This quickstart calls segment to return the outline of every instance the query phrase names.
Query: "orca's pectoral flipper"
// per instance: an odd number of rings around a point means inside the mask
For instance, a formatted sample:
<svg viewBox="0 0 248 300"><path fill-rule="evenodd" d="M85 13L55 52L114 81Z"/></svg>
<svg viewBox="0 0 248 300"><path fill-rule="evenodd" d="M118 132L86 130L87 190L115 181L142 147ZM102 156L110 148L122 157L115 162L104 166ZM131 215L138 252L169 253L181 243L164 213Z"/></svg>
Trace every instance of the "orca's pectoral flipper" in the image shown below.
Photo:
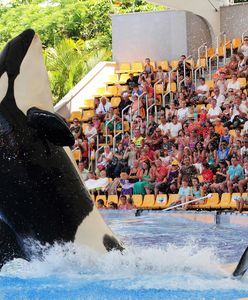
<svg viewBox="0 0 248 300"><path fill-rule="evenodd" d="M10 227L7 223L2 220L0 220L0 269L3 265L3 264L12 259L17 258L22 258L27 259L26 255L20 242L14 231Z"/></svg>
<svg viewBox="0 0 248 300"><path fill-rule="evenodd" d="M67 125L63 119L59 116L51 112L32 107L27 112L27 117L29 126L36 129L48 140L55 145L60 146L72 146L75 142L74 138Z"/></svg>
<svg viewBox="0 0 248 300"><path fill-rule="evenodd" d="M248 247L247 247L242 256L241 257L241 258L234 272L233 271L233 276L235 277L242 276L244 275L248 268Z"/></svg>

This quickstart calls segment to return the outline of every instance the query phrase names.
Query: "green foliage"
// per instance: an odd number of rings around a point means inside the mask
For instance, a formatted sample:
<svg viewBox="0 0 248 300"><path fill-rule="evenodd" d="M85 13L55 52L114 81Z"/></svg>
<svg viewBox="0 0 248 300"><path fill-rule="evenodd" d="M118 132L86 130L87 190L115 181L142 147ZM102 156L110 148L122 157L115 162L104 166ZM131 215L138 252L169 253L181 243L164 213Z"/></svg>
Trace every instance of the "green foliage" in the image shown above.
<svg viewBox="0 0 248 300"><path fill-rule="evenodd" d="M68 91L100 61L111 59L112 37L111 18L111 14L155 10L153 9L161 10L163 7L156 6L140 0L126 0L120 1L100 0L15 0L10 0L8 5L0 5L0 49L5 45L7 41L17 35L24 30L28 28L33 28L39 35L46 49L44 54L55 102L62 98Z"/></svg>

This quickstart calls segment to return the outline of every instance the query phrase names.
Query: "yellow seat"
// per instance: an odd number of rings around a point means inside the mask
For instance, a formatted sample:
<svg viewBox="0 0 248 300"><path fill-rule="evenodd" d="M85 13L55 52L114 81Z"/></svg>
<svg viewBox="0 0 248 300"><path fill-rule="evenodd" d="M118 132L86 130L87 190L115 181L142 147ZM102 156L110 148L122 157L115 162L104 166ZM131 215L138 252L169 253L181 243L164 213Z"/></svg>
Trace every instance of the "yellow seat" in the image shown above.
<svg viewBox="0 0 248 300"><path fill-rule="evenodd" d="M200 113L202 107L205 107L205 104L197 104L196 107L198 113Z"/></svg>
<svg viewBox="0 0 248 300"><path fill-rule="evenodd" d="M208 58L212 57L215 53L215 49L213 48L208 48L207 51Z"/></svg>
<svg viewBox="0 0 248 300"><path fill-rule="evenodd" d="M118 96L118 87L115 85L110 85L112 86L107 86L106 93L105 91L104 96L110 97L114 96Z"/></svg>
<svg viewBox="0 0 248 300"><path fill-rule="evenodd" d="M99 144L100 148L102 146L108 146L106 145L111 146L113 145L113 136L112 135L108 135L107 143L105 142L106 136L102 136L104 137L104 142Z"/></svg>
<svg viewBox="0 0 248 300"><path fill-rule="evenodd" d="M201 67L205 69L207 67L207 63L205 58L201 58L199 59L198 60L196 66L196 68Z"/></svg>
<svg viewBox="0 0 248 300"><path fill-rule="evenodd" d="M230 208L231 194L229 193L223 193L221 196L221 200L218 205L218 208L222 209L226 209Z"/></svg>
<svg viewBox="0 0 248 300"><path fill-rule="evenodd" d="M82 115L83 113L82 121L85 122L86 122L90 119L95 115L95 111L93 110L85 110L87 111L83 111Z"/></svg>
<svg viewBox="0 0 248 300"><path fill-rule="evenodd" d="M218 48L218 56L220 57L224 57L224 48L225 47L221 46L219 47Z"/></svg>
<svg viewBox="0 0 248 300"><path fill-rule="evenodd" d="M127 92L128 90L128 86L126 85L119 85L118 88L118 96L121 96L123 92Z"/></svg>
<svg viewBox="0 0 248 300"><path fill-rule="evenodd" d="M206 80L205 82L209 89L209 90L213 90L215 85L214 82L214 80Z"/></svg>
<svg viewBox="0 0 248 300"><path fill-rule="evenodd" d="M204 182L203 181L203 176L201 175L199 175L197 176L200 183Z"/></svg>
<svg viewBox="0 0 248 300"><path fill-rule="evenodd" d="M68 121L71 122L72 122L74 118L76 118L80 120L81 122L82 118L82 111L75 111L71 112L71 113L70 117Z"/></svg>
<svg viewBox="0 0 248 300"><path fill-rule="evenodd" d="M170 60L170 65L172 69L173 69L177 68L178 64L179 61L177 60L172 60L171 62Z"/></svg>
<svg viewBox="0 0 248 300"><path fill-rule="evenodd" d="M206 106L206 107L208 111L211 107L211 104L209 102Z"/></svg>
<svg viewBox="0 0 248 300"><path fill-rule="evenodd" d="M155 86L155 90L156 94L163 94L163 84L158 84Z"/></svg>
<svg viewBox="0 0 248 300"><path fill-rule="evenodd" d="M73 157L75 161L81 161L81 150L77 148L78 149L73 149L72 151Z"/></svg>
<svg viewBox="0 0 248 300"><path fill-rule="evenodd" d="M156 67L156 65L154 61L151 61L150 64L153 68L154 72L157 68Z"/></svg>
<svg viewBox="0 0 248 300"><path fill-rule="evenodd" d="M248 197L248 193L242 193L242 197L246 197L247 198ZM244 206L244 210L248 210L248 204L245 203Z"/></svg>
<svg viewBox="0 0 248 300"><path fill-rule="evenodd" d="M191 68L193 68L195 64L194 61L194 60L192 57L191 59L187 59L186 61L189 65L190 63Z"/></svg>
<svg viewBox="0 0 248 300"><path fill-rule="evenodd" d="M96 97L100 97L103 96L106 92L106 87L104 86L100 86L102 87L97 87L95 94L92 96Z"/></svg>
<svg viewBox="0 0 248 300"><path fill-rule="evenodd" d="M82 107L82 109L94 109L95 107L95 100L93 99L85 99L81 102L83 102Z"/></svg>
<svg viewBox="0 0 248 300"><path fill-rule="evenodd" d="M144 68L143 69L143 64L140 62L134 62L132 65L132 72L141 73L143 72Z"/></svg>
<svg viewBox="0 0 248 300"><path fill-rule="evenodd" d="M118 107L120 103L121 99L120 97L112 97L111 99L111 103L114 108Z"/></svg>
<svg viewBox="0 0 248 300"><path fill-rule="evenodd" d="M130 73L130 64L128 63L121 63L118 70L116 70L116 73Z"/></svg>
<svg viewBox="0 0 248 300"><path fill-rule="evenodd" d="M169 197L168 201L166 205L166 207L167 209L170 205L178 200L179 196L178 194L170 194Z"/></svg>
<svg viewBox="0 0 248 300"><path fill-rule="evenodd" d="M145 195L144 198L142 205L143 208L153 208L153 207L155 200L155 196L153 195Z"/></svg>
<svg viewBox="0 0 248 300"><path fill-rule="evenodd" d="M232 200L236 197L241 197L241 193L232 193L230 204L230 208L232 209L236 209L236 201Z"/></svg>
<svg viewBox="0 0 248 300"><path fill-rule="evenodd" d="M118 82L118 74L111 74L110 76L109 74L107 81L105 83L109 85L114 84Z"/></svg>
<svg viewBox="0 0 248 300"><path fill-rule="evenodd" d="M129 122L128 121L124 121L124 129L123 127L124 132L129 132L130 130ZM115 131L117 132L122 132L122 129L118 129L118 130Z"/></svg>
<svg viewBox="0 0 248 300"><path fill-rule="evenodd" d="M161 67L162 67L162 70L168 72L169 68L169 64L167 60L163 60L165 61L160 61L156 64Z"/></svg>
<svg viewBox="0 0 248 300"><path fill-rule="evenodd" d="M234 38L232 41L233 49L236 49L240 47L242 42L241 39L242 38Z"/></svg>
<svg viewBox="0 0 248 300"><path fill-rule="evenodd" d="M129 74L121 74L120 77L119 84L126 84L128 79L129 79Z"/></svg>
<svg viewBox="0 0 248 300"><path fill-rule="evenodd" d="M169 91L173 93L176 93L177 91L177 87L176 83L172 82L170 83L168 83L166 93L170 92Z"/></svg>
<svg viewBox="0 0 248 300"><path fill-rule="evenodd" d="M240 82L241 89L245 89L246 87L246 78L240 77L239 79L238 77L238 81Z"/></svg>
<svg viewBox="0 0 248 300"><path fill-rule="evenodd" d="M107 203L107 207L108 207L110 202L113 202L117 204L118 205L119 200L117 195L109 195L108 198Z"/></svg>
<svg viewBox="0 0 248 300"><path fill-rule="evenodd" d="M141 195L132 195L133 203L134 207L139 208L142 206L143 196Z"/></svg>
<svg viewBox="0 0 248 300"><path fill-rule="evenodd" d="M217 193L213 193L211 198L206 200L208 201L207 202L203 204L199 204L198 207L198 208L203 209L214 209L218 208L219 198L219 194Z"/></svg>
<svg viewBox="0 0 248 300"><path fill-rule="evenodd" d="M159 194L158 196L157 194L156 200L153 206L153 208L160 209L162 209L166 208L167 202L168 198L167 200L167 195L165 194Z"/></svg>
<svg viewBox="0 0 248 300"><path fill-rule="evenodd" d="M104 202L105 207L107 203L107 199L106 195L97 195L95 199L96 204L97 206L97 201L100 199L102 199Z"/></svg>

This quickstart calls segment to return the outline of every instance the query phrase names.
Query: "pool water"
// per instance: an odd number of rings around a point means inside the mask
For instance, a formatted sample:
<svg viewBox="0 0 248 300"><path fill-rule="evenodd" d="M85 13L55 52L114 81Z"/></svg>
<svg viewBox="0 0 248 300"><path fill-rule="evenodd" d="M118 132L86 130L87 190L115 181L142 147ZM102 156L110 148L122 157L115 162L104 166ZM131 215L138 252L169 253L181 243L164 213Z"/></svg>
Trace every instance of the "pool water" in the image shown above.
<svg viewBox="0 0 248 300"><path fill-rule="evenodd" d="M126 247L125 253L112 252L102 256L86 248L78 248L71 244L59 245L44 249L44 260L33 259L30 263L18 258L4 265L0 274L0 299L155 299L236 299L248 296L248 277L246 276L241 280L232 279L230 273L221 268L220 264L233 262L238 260L248 244L247 228L236 226L224 226L195 222L173 217L167 213L150 212L135 218L134 211L102 211L102 215L113 231L124 243Z"/></svg>

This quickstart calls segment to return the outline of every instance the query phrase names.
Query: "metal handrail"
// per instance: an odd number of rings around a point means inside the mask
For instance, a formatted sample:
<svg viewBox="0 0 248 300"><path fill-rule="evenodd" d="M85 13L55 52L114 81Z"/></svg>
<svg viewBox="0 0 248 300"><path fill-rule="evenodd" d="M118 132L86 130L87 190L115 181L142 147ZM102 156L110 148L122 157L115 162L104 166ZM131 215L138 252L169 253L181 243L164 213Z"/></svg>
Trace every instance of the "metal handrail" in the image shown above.
<svg viewBox="0 0 248 300"><path fill-rule="evenodd" d="M96 140L97 142L96 147L98 150L99 144L99 137L98 133L96 133L92 135L87 139L90 141L90 139L94 138L96 135ZM91 150L89 146L88 150L88 154L89 164L89 168L87 169L90 169L91 153Z"/></svg>
<svg viewBox="0 0 248 300"><path fill-rule="evenodd" d="M195 86L196 88L197 78L197 72L204 67L200 66L197 68L196 68L194 72L195 76L194 75L195 82Z"/></svg>
<svg viewBox="0 0 248 300"><path fill-rule="evenodd" d="M105 144L108 144L108 124L114 121L115 119L114 115L110 120L106 122L105 129Z"/></svg>
<svg viewBox="0 0 248 300"><path fill-rule="evenodd" d="M148 93L144 92L139 96L138 97L138 115L140 115L140 101L141 97L142 97L146 94Z"/></svg>
<svg viewBox="0 0 248 300"><path fill-rule="evenodd" d="M154 105L156 110L156 102L154 103L147 108L147 121L146 126L148 129L149 125L149 111Z"/></svg>
<svg viewBox="0 0 248 300"><path fill-rule="evenodd" d="M162 96L163 98L164 88L164 84L162 79L158 80L154 85L154 100L156 104L156 95L157 97L156 92L156 85L161 83L162 81ZM157 119L157 114L155 114L155 118Z"/></svg>
<svg viewBox="0 0 248 300"><path fill-rule="evenodd" d="M100 151L100 150L104 148L104 146L100 146L102 147L98 148L95 154L96 159L95 160L97 165L97 163L99 158L98 155Z"/></svg>
<svg viewBox="0 0 248 300"><path fill-rule="evenodd" d="M231 47L231 57L233 54L233 48L232 41L230 40L226 42L225 41L224 48L224 66L226 64L227 52L226 54L227 50L227 47L230 43Z"/></svg>
<svg viewBox="0 0 248 300"><path fill-rule="evenodd" d="M219 67L219 56L217 52L216 54L215 54L209 58L209 78L211 81L212 77L212 66L211 65L212 59L216 57L217 61L217 71Z"/></svg>
<svg viewBox="0 0 248 300"><path fill-rule="evenodd" d="M204 50L207 46L207 43L206 42L204 43L198 47L198 57L199 61L201 57L201 49L204 48Z"/></svg>
<svg viewBox="0 0 248 300"><path fill-rule="evenodd" d="M116 139L121 133L122 135L122 132L118 132L120 133L115 134L113 138L113 149L114 149L115 149L116 145ZM112 150L114 151L115 151L115 150Z"/></svg>
<svg viewBox="0 0 248 300"><path fill-rule="evenodd" d="M122 132L124 135L124 111L125 111L131 107L132 105L131 104L127 106L123 109L121 115L122 113Z"/></svg>

